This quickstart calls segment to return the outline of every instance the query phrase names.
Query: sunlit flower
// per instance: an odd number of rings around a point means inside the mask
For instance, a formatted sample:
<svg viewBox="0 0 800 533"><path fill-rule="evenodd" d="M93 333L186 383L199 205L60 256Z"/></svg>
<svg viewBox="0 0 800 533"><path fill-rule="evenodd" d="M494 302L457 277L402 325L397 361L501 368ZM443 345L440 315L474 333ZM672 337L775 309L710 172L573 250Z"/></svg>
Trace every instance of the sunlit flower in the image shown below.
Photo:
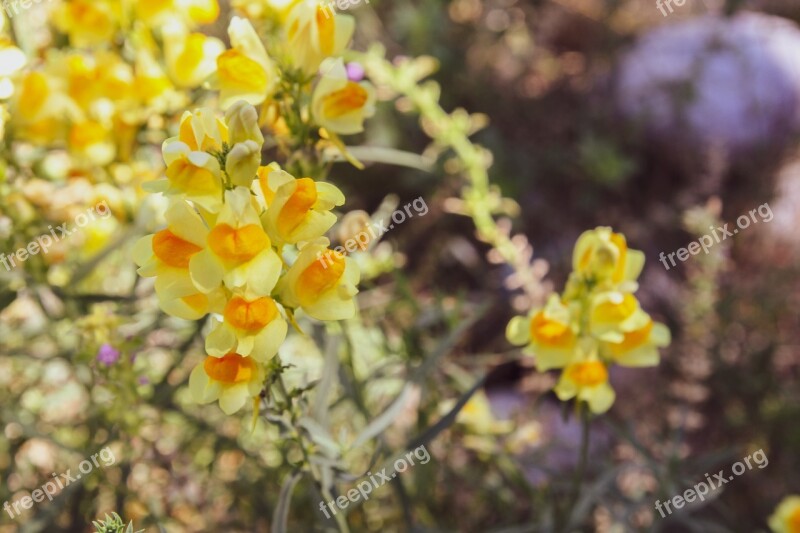
<svg viewBox="0 0 800 533"><path fill-rule="evenodd" d="M622 342L625 333L640 329L650 320L648 315L642 310L636 297L629 293L623 292L609 291L593 295L590 299L589 324L589 332L598 339L610 342Z"/></svg>
<svg viewBox="0 0 800 533"><path fill-rule="evenodd" d="M543 309L534 309L528 317L519 316L512 319L507 328L507 337L511 343L518 345L526 345L525 352L536 356L537 370L544 371L554 368L561 368L567 365L574 357L577 345L577 327L571 309L563 303L557 295L552 295Z"/></svg>
<svg viewBox="0 0 800 533"><path fill-rule="evenodd" d="M300 307L310 316L319 320L342 320L354 317L356 310L354 298L358 291L357 287L360 277L358 266L352 258L339 256L327 249L325 245L314 242L306 245L301 249L298 257L285 276L281 278L276 288L281 302L285 305L292 308ZM320 254L331 259L323 263L318 259Z"/></svg>
<svg viewBox="0 0 800 533"><path fill-rule="evenodd" d="M365 119L373 115L375 111L375 91L372 85L365 81L357 82L349 80L342 59L338 58L334 60L328 60L322 67L323 74L313 94L312 101L312 114L318 124L330 131L341 134L354 134L363 131L363 123Z"/></svg>
<svg viewBox="0 0 800 533"><path fill-rule="evenodd" d="M352 16L334 13L320 2L309 0L304 0L294 6L288 16L286 23L288 43L288 51L294 65L307 74L315 74L322 62L325 58L339 56L345 49L351 40L355 27L355 21Z"/></svg>
<svg viewBox="0 0 800 533"><path fill-rule="evenodd" d="M658 348L669 346L671 336L668 328L664 324L653 322L648 315L647 319L641 327L623 333L623 341L616 343L604 343L605 351L604 355L608 357L616 363L622 366L633 367L643 367L656 366L660 360Z"/></svg>
<svg viewBox="0 0 800 533"><path fill-rule="evenodd" d="M207 291L202 292L192 283L189 268L191 259L205 247L208 231L201 217L184 200L174 200L165 214L168 227L152 235L145 236L134 245L133 257L139 267L138 274L144 277L155 277L155 289L161 306L168 314L189 320L196 320L211 312L221 312L225 301L219 284Z"/></svg>
<svg viewBox="0 0 800 533"><path fill-rule="evenodd" d="M272 247L270 239L262 227L256 209L257 205L248 188L239 187L225 193L225 204L207 238L208 247L192 258L190 266L193 282L202 290L212 290L222 282L232 291L242 291L244 298L253 299L269 295L275 286L282 268L282 262Z"/></svg>
<svg viewBox="0 0 800 533"><path fill-rule="evenodd" d="M579 401L587 402L590 410L595 414L599 414L609 410L615 399L615 392L608 382L608 370L602 362L594 360L576 362L569 365L564 369L554 390L560 400L565 401L575 398Z"/></svg>
<svg viewBox="0 0 800 533"><path fill-rule="evenodd" d="M513 422L505 420L498 420L492 412L490 402L487 396L483 390L475 392L459 412L456 418L456 422L465 426L470 432L481 435L493 435L507 433L513 429Z"/></svg>
<svg viewBox="0 0 800 533"><path fill-rule="evenodd" d="M321 236L335 224L337 218L330 210L345 203L345 198L339 189L330 183L316 182L309 177L296 179L288 173L276 167L272 167L267 176L267 182L269 207L264 217L267 230L270 236L276 244L293 243L308 241Z"/></svg>
<svg viewBox="0 0 800 533"><path fill-rule="evenodd" d="M587 280L594 284L625 284L625 290L632 292L636 290L637 286L635 282L642 270L645 259L644 255L641 251L628 249L625 236L619 233L614 233L610 227L599 227L593 230L588 230L581 235L576 243L573 254L573 274L583 280Z"/></svg>
<svg viewBox="0 0 800 533"><path fill-rule="evenodd" d="M266 370L253 358L231 353L221 357L207 356L204 361L196 366L189 377L189 388L195 401L199 403L210 403L218 400L221 409L228 415L233 414L244 406L248 400L258 395L266 377Z"/></svg>
<svg viewBox="0 0 800 533"><path fill-rule="evenodd" d="M199 24L210 24L214 22L218 19L220 11L218 0L177 0L178 7L187 13L192 22Z"/></svg>
<svg viewBox="0 0 800 533"><path fill-rule="evenodd" d="M200 33L187 33L186 27L179 23L164 25L163 33L164 45L164 54L168 73L175 85L184 88L196 88L215 72L217 59L225 50L224 42L214 37L210 37Z"/></svg>
<svg viewBox="0 0 800 533"><path fill-rule="evenodd" d="M768 524L773 533L800 533L800 495L792 495L784 498L771 516L769 517Z"/></svg>
<svg viewBox="0 0 800 533"><path fill-rule="evenodd" d="M99 123L94 121L84 121L86 122L76 123L71 126L68 137L68 146L73 153L89 160L96 165L103 165L112 161L115 154L115 148L110 132L106 127Z"/></svg>
<svg viewBox="0 0 800 533"><path fill-rule="evenodd" d="M273 63L269 57L263 44L249 21L239 17L233 17L228 29L232 49L226 51L217 58L216 84L220 90L221 107L227 108L238 100L244 100L253 105L261 104L266 98L272 94L277 82L277 72Z"/></svg>
<svg viewBox="0 0 800 533"><path fill-rule="evenodd" d="M224 322L215 321L211 332L206 339L206 350L210 355L221 357L228 353L237 353L243 356L251 356L263 363L276 354L287 333L287 324L281 315L276 303L270 297L262 297L252 300L248 300L240 296L233 296L226 305L223 315Z"/></svg>

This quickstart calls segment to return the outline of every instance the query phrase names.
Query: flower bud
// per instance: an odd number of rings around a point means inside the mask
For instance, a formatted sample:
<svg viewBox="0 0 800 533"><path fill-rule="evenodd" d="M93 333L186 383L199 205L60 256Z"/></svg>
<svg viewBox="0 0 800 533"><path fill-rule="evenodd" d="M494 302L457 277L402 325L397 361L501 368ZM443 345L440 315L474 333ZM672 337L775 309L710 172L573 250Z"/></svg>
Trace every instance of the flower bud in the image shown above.
<svg viewBox="0 0 800 533"><path fill-rule="evenodd" d="M258 115L254 106L242 100L238 100L226 112L225 119L229 129L228 133L229 137L229 142L233 145L249 140L256 142L260 145L264 143L264 138L258 124Z"/></svg>
<svg viewBox="0 0 800 533"><path fill-rule="evenodd" d="M225 168L226 172L231 179L234 185L247 187L251 186L252 182L255 177L261 162L261 146L252 140L247 140L235 144L227 156Z"/></svg>

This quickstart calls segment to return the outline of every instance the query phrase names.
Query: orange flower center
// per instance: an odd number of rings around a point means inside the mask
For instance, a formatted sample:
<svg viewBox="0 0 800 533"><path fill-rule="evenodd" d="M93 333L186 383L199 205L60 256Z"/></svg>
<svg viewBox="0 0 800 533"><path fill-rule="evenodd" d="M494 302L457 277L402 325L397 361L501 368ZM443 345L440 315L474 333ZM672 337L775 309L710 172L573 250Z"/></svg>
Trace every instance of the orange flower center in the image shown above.
<svg viewBox="0 0 800 533"><path fill-rule="evenodd" d="M622 342L617 344L609 344L611 351L614 355L619 355L638 347L645 343L650 336L653 326L653 321L648 319L647 323L640 329L624 333L624 338Z"/></svg>
<svg viewBox="0 0 800 533"><path fill-rule="evenodd" d="M318 300L322 294L335 287L345 271L345 259L327 250L323 254L329 260L324 264L317 260L313 261L298 277L296 284L295 291L301 306L309 306Z"/></svg>
<svg viewBox="0 0 800 533"><path fill-rule="evenodd" d="M202 248L177 236L170 231L165 229L153 235L152 246L154 255L162 262L172 267L181 268L188 268L191 257L200 251Z"/></svg>
<svg viewBox="0 0 800 533"><path fill-rule="evenodd" d="M216 255L224 260L239 263L249 261L265 249L272 245L270 240L260 225L250 224L237 229L227 224L219 224L209 233L208 240L209 246Z"/></svg>
<svg viewBox="0 0 800 533"><path fill-rule="evenodd" d="M539 343L548 346L565 348L571 346L575 340L574 334L568 325L550 319L546 317L543 311L539 311L532 319L530 327L531 338L536 340Z"/></svg>
<svg viewBox="0 0 800 533"><path fill-rule="evenodd" d="M604 364L598 361L588 361L570 365L567 370L568 378L581 387L589 387L598 385L606 382L608 378L608 373Z"/></svg>
<svg viewBox="0 0 800 533"><path fill-rule="evenodd" d="M349 81L345 87L324 97L323 102L323 114L329 118L337 118L351 112L362 108L368 99L368 94L365 88L357 83Z"/></svg>
<svg viewBox="0 0 800 533"><path fill-rule="evenodd" d="M296 189L282 208L279 214L277 224L279 232L286 237L294 230L301 225L308 213L316 203L318 197L315 182L310 178L301 178L296 181Z"/></svg>
<svg viewBox="0 0 800 533"><path fill-rule="evenodd" d="M206 373L212 380L227 384L234 384L250 381L256 372L256 363L252 358L239 355L234 353L231 353L219 358L211 356L207 356L204 363L204 369Z"/></svg>
<svg viewBox="0 0 800 533"><path fill-rule="evenodd" d="M235 328L249 332L253 332L261 330L274 319L278 316L278 310L274 301L268 297L263 297L250 302L239 296L235 296L227 304L224 311L224 317L226 321Z"/></svg>

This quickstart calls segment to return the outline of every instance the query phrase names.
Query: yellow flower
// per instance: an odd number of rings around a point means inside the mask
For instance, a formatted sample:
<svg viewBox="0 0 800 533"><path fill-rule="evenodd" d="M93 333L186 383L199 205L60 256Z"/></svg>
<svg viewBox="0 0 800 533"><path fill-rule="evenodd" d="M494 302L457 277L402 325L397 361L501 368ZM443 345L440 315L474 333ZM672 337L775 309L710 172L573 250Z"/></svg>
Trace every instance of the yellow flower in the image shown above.
<svg viewBox="0 0 800 533"><path fill-rule="evenodd" d="M233 17L228 28L232 49L224 52L217 59L217 65L216 84L220 90L221 106L226 109L238 100L244 100L253 105L261 104L266 98L272 94L278 80L276 69L263 44L249 21L239 17Z"/></svg>
<svg viewBox="0 0 800 533"><path fill-rule="evenodd" d="M174 15L176 9L175 0L138 0L134 3L135 7L135 17L149 26L161 23Z"/></svg>
<svg viewBox="0 0 800 533"><path fill-rule="evenodd" d="M576 397L578 401L583 401L587 402L591 411L596 414L604 413L610 408L615 399L615 393L608 381L608 370L602 362L595 360L589 360L570 364L564 369L554 390L560 400L567 401Z"/></svg>
<svg viewBox="0 0 800 533"><path fill-rule="evenodd" d="M300 69L307 74L315 74L322 62L325 58L339 56L345 49L351 40L355 27L355 22L353 16L331 13L330 9L313 0L305 0L296 4L289 14L286 22L288 45L288 51L294 66Z"/></svg>
<svg viewBox="0 0 800 533"><path fill-rule="evenodd" d="M209 403L218 400L221 409L228 415L233 414L244 406L250 398L256 397L259 393L266 377L266 369L253 358L231 353L221 357L207 356L204 361L195 367L189 378L189 388L195 401L199 403Z"/></svg>
<svg viewBox="0 0 800 533"><path fill-rule="evenodd" d="M792 495L784 498L774 512L769 518L768 524L773 533L800 533L800 495Z"/></svg>
<svg viewBox="0 0 800 533"><path fill-rule="evenodd" d="M60 5L54 10L53 21L60 30L68 35L72 46L81 48L110 43L115 32L119 15L119 7L105 0L73 0Z"/></svg>
<svg viewBox="0 0 800 533"><path fill-rule="evenodd" d="M316 182L309 177L297 179L274 165L268 174L266 179L268 192L264 191L269 207L264 216L265 226L270 236L276 244L281 245L285 243L293 244L302 241L309 241L321 236L335 224L337 218L330 210L345 203L345 198L341 191L333 185L325 182ZM264 183L260 176L259 181L263 191Z"/></svg>
<svg viewBox="0 0 800 533"><path fill-rule="evenodd" d="M319 320L342 320L354 317L356 309L354 298L358 291L357 287L360 277L359 269L353 259L342 257L328 250L325 245L315 242L306 244L301 250L298 257L285 276L280 279L275 291L280 295L280 301L285 305L292 308L300 307L310 316ZM319 259L320 255L325 256L329 254L324 262Z"/></svg>
<svg viewBox="0 0 800 533"><path fill-rule="evenodd" d="M610 227L600 227L584 232L577 241L573 254L573 272L583 280L590 280L598 284L624 284L629 292L635 291L637 287L635 282L642 270L645 258L641 251L628 249L624 235L612 232Z"/></svg>
<svg viewBox="0 0 800 533"><path fill-rule="evenodd" d="M167 222L167 228L152 235L145 236L136 243L133 250L133 258L139 267L138 274L144 277L156 277L155 288L161 308L170 315L189 320L196 320L211 312L221 312L224 305L224 296L219 288L202 294L191 281L189 267L191 259L201 251L205 245L208 231L201 217L184 200L173 200L165 215Z"/></svg>
<svg viewBox="0 0 800 533"><path fill-rule="evenodd" d="M262 297L252 300L248 300L240 296L233 296L226 305L223 314L224 322L214 321L213 329L206 339L206 351L211 355L220 357L228 353L237 353L243 356L251 356L261 362L265 362L276 354L287 333L287 324L281 315L276 303L270 297Z"/></svg>
<svg viewBox="0 0 800 533"><path fill-rule="evenodd" d="M238 186L235 190L225 192L225 204L207 238L208 248L193 257L190 263L190 272L197 287L204 291L210 291L223 282L228 289L241 292L246 299L254 299L269 295L275 286L282 269L282 261L271 247L272 243L263 229L256 210L256 204L248 188Z"/></svg>
<svg viewBox="0 0 800 533"><path fill-rule="evenodd" d="M669 329L664 324L653 322L648 315L647 319L641 327L627 332L623 332L623 338L621 342L615 343L604 343L605 350L604 354L616 363L622 366L633 367L642 367L657 366L659 362L659 355L658 348L665 347L670 344L671 337Z"/></svg>
<svg viewBox="0 0 800 533"><path fill-rule="evenodd" d="M155 182L149 185L150 192L163 192L167 194L182 194L211 212L217 212L221 207L223 184L222 172L217 158L209 153L222 150L223 143L227 142L227 126L208 109L204 108L191 113L187 111L182 117L178 136L167 139L162 146L162 153L167 166L166 170L167 182Z"/></svg>
<svg viewBox="0 0 800 533"><path fill-rule="evenodd" d="M609 291L593 295L590 301L589 324L589 332L599 340L615 343L623 342L625 333L640 329L650 320L649 316L642 310L636 297L626 292Z"/></svg>
<svg viewBox="0 0 800 533"><path fill-rule="evenodd" d="M200 85L216 71L217 57L224 52L225 46L221 40L198 33L187 33L186 27L179 23L173 23L165 26L163 30L164 48L164 54L168 72L172 80L180 88L194 88Z"/></svg>
<svg viewBox="0 0 800 533"><path fill-rule="evenodd" d="M515 317L508 325L506 333L507 337L512 344L521 345L527 345L524 351L535 356L537 369L543 371L566 366L575 356L577 345L577 328L571 309L561 301L557 295L551 295L545 307L541 309L534 309L528 317Z"/></svg>
<svg viewBox="0 0 800 533"><path fill-rule="evenodd" d="M479 390L474 394L458 413L456 422L465 426L470 432L481 435L492 435L508 433L513 429L513 422L506 420L498 420L494 415L488 398L483 390Z"/></svg>
<svg viewBox="0 0 800 533"><path fill-rule="evenodd" d="M341 58L329 60L322 67L323 74L313 94L312 101L312 114L318 124L330 131L341 134L354 134L363 131L363 123L365 119L373 115L375 111L375 90L369 82L363 81L359 83L348 80L345 68Z"/></svg>

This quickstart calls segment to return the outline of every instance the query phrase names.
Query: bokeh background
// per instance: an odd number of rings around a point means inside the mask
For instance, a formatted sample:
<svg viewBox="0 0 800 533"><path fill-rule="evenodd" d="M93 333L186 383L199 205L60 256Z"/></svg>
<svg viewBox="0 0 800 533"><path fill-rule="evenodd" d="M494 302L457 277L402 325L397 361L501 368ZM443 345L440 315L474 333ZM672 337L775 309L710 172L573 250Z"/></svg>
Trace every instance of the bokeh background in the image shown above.
<svg viewBox="0 0 800 533"><path fill-rule="evenodd" d="M593 424L589 471L582 483L583 531L767 531L766 519L785 495L800 492L800 243L796 229L800 223L800 5L791 0L690 1L664 16L653 0L391 0L371 0L347 11L358 19L354 49L384 43L388 57L428 55L438 59L442 106L486 115L489 124L472 138L492 153L491 181L518 204L518 217L501 222L529 239L537 275L524 292L476 235L472 219L459 215L460 165L437 154L405 100L382 102L359 141L426 155L427 171L372 162L363 171L337 164L330 177L348 196L344 212L360 209L372 213L422 196L431 212L396 227L364 263L375 272L361 287L361 318L342 331L354 361L339 387L361 383L367 402L341 402L330 411L334 423L366 423L378 416L405 384L412 383L409 403L378 444L347 463L356 480L370 467L373 452L386 458L435 422L484 375L482 384L454 423L426 444L433 460L414 468L349 514L352 531L544 531L551 496L570 480L577 458L578 427L550 391L555 377L535 372L532 362L504 339L505 324L550 289L562 287L571 268L572 245L583 230L610 225L648 256L639 292L643 307L672 330L673 340L657 369L615 371L611 376L618 398L610 413ZM226 417L215 407L190 404L186 388L187 373L202 356L202 325L161 315L148 284L137 280L129 246L156 220L158 207L125 195L162 170L157 162L134 171L122 169L103 185L37 168L0 185L0 251L12 251L42 231L19 220L67 220L97 195L113 199L113 227L76 237L75 247L24 274L0 272L0 502L15 499L109 445L117 461L13 520L3 513L0 531L88 531L91 519L113 510L147 531L269 531L282 483L299 459L290 442L262 420L252 432L248 415ZM653 506L761 448L770 465L744 473L711 498L662 520ZM774 215L667 271L657 259L765 204ZM280 351L299 387L319 377L329 342L318 328L310 337L293 336ZM295 487L289 517L290 531L321 531L335 526L318 513L319 492L305 479ZM16 19L17 31L41 32L49 7L45 2ZM223 39L231 7L223 2L221 21L202 30ZM97 358L105 343L121 354L110 365ZM107 245L93 249L94 233ZM160 138L152 138L156 161Z"/></svg>

